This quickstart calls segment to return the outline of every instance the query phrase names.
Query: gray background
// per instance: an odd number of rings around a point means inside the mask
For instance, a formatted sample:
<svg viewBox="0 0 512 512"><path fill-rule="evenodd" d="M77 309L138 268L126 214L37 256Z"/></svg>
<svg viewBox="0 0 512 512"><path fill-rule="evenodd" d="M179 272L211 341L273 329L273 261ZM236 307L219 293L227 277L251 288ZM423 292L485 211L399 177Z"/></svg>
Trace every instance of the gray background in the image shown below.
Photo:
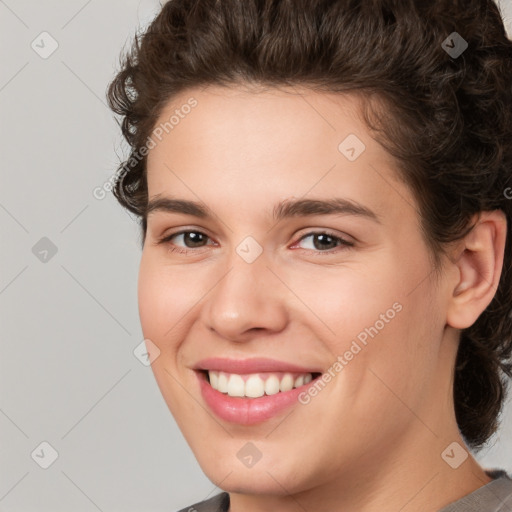
<svg viewBox="0 0 512 512"><path fill-rule="evenodd" d="M167 408L150 370L132 353L143 339L139 323L136 292L140 254L138 226L108 192L103 200L94 198L93 190L107 183L127 149L105 100L105 90L117 67L119 53L137 28L145 27L161 7L157 0L93 0L53 1L0 0L1 66L0 70L1 154L0 224L2 245L0 267L0 317L2 330L0 364L0 512L53 511L173 511L220 492L202 473ZM507 404L500 433L478 457L485 467L500 467L512 473L512 403ZM504 17L512 33L512 0L502 1ZM46 470L39 465L51 462L51 449L42 442L49 443L59 456ZM51 56L46 55L54 39L59 46ZM51 36L39 36L45 30Z"/></svg>

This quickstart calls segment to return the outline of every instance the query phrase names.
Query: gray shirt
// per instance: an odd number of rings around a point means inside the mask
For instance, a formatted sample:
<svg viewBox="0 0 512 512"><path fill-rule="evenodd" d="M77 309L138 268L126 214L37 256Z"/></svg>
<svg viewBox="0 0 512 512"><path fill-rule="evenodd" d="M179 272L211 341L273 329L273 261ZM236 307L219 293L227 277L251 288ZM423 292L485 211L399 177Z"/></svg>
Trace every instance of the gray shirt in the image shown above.
<svg viewBox="0 0 512 512"><path fill-rule="evenodd" d="M441 509L439 512L512 512L512 479L504 470L495 469L485 471L493 480L473 492ZM209 499L185 508L178 512L228 512L229 506L229 494L224 492Z"/></svg>

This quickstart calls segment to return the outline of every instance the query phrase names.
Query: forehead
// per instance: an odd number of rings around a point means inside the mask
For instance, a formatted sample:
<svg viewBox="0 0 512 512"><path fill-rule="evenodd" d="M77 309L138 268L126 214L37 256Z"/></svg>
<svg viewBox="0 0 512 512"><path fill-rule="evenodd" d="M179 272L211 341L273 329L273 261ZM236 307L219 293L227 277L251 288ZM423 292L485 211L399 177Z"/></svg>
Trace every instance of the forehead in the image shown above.
<svg viewBox="0 0 512 512"><path fill-rule="evenodd" d="M219 205L239 204L239 212L250 210L252 201L254 207L291 197L316 196L343 196L367 205L376 213L402 215L405 208L411 210L414 201L410 193L396 177L396 162L372 137L361 117L361 105L359 96L316 92L297 88L267 89L211 87L190 89L173 98L162 111L152 136L157 145L148 154L148 188L150 197L168 192L189 199L211 200Z"/></svg>
<svg viewBox="0 0 512 512"><path fill-rule="evenodd" d="M259 162L271 160L286 153L287 160L301 160L305 154L319 158L321 151L336 158L339 144L350 130L357 132L360 139L368 139L364 123L359 119L360 101L357 96L327 94L293 87L267 88L242 86L234 87L210 86L202 89L197 88L184 91L170 101L162 111L155 127L165 141L151 152L149 159L173 147L185 147L193 151L192 157L201 157L205 151L213 158L222 158L224 163L231 162L234 167L240 161L246 165L252 160ZM373 146L372 140L365 140L366 145Z"/></svg>

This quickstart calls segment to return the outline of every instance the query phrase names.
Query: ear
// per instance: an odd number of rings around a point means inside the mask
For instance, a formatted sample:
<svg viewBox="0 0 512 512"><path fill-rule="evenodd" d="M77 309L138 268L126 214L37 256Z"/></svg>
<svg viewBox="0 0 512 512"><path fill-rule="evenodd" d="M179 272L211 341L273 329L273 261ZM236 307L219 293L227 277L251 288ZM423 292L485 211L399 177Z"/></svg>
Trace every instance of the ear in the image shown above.
<svg viewBox="0 0 512 512"><path fill-rule="evenodd" d="M507 218L503 211L499 210L481 212L472 219L472 223L477 222L473 228L460 243L452 263L458 269L449 289L451 294L447 306L447 324L454 328L463 329L471 326L490 303L495 295L500 279L503 264L507 227Z"/></svg>

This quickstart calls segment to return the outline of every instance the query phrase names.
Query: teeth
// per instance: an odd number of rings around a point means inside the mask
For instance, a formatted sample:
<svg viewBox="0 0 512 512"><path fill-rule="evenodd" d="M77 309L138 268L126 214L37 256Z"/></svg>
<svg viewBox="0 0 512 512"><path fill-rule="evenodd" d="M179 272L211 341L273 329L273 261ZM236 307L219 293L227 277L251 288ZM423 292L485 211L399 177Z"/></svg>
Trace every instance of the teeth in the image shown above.
<svg viewBox="0 0 512 512"><path fill-rule="evenodd" d="M217 390L223 393L227 393L228 391L228 379L226 374L225 373L213 372L209 372L212 373L217 373L218 377ZM211 379L210 382L213 388L213 383Z"/></svg>
<svg viewBox="0 0 512 512"><path fill-rule="evenodd" d="M312 378L312 373L300 374L282 373L276 374L268 373L263 379L260 374L251 374L242 376L237 374L231 374L219 371L208 371L210 385L215 389L222 393L235 397L242 397L257 398L265 395L273 395L280 392L284 392L311 382Z"/></svg>
<svg viewBox="0 0 512 512"><path fill-rule="evenodd" d="M286 374L282 379L280 383L280 391L284 392L293 389L294 381L294 380L291 374Z"/></svg>
<svg viewBox="0 0 512 512"><path fill-rule="evenodd" d="M263 396L265 392L265 386L263 380L257 376L253 375L246 380L245 385L245 396L255 398Z"/></svg>
<svg viewBox="0 0 512 512"><path fill-rule="evenodd" d="M278 377L275 375L271 375L266 379L265 384L265 393L268 395L272 395L278 393L280 390L280 385Z"/></svg>
<svg viewBox="0 0 512 512"><path fill-rule="evenodd" d="M236 374L231 374L228 381L227 390L228 396L243 397L245 393L245 384L241 376Z"/></svg>
<svg viewBox="0 0 512 512"><path fill-rule="evenodd" d="M210 372L209 374L210 382L212 386L214 389L218 389L219 388L218 384L219 378L218 372Z"/></svg>

